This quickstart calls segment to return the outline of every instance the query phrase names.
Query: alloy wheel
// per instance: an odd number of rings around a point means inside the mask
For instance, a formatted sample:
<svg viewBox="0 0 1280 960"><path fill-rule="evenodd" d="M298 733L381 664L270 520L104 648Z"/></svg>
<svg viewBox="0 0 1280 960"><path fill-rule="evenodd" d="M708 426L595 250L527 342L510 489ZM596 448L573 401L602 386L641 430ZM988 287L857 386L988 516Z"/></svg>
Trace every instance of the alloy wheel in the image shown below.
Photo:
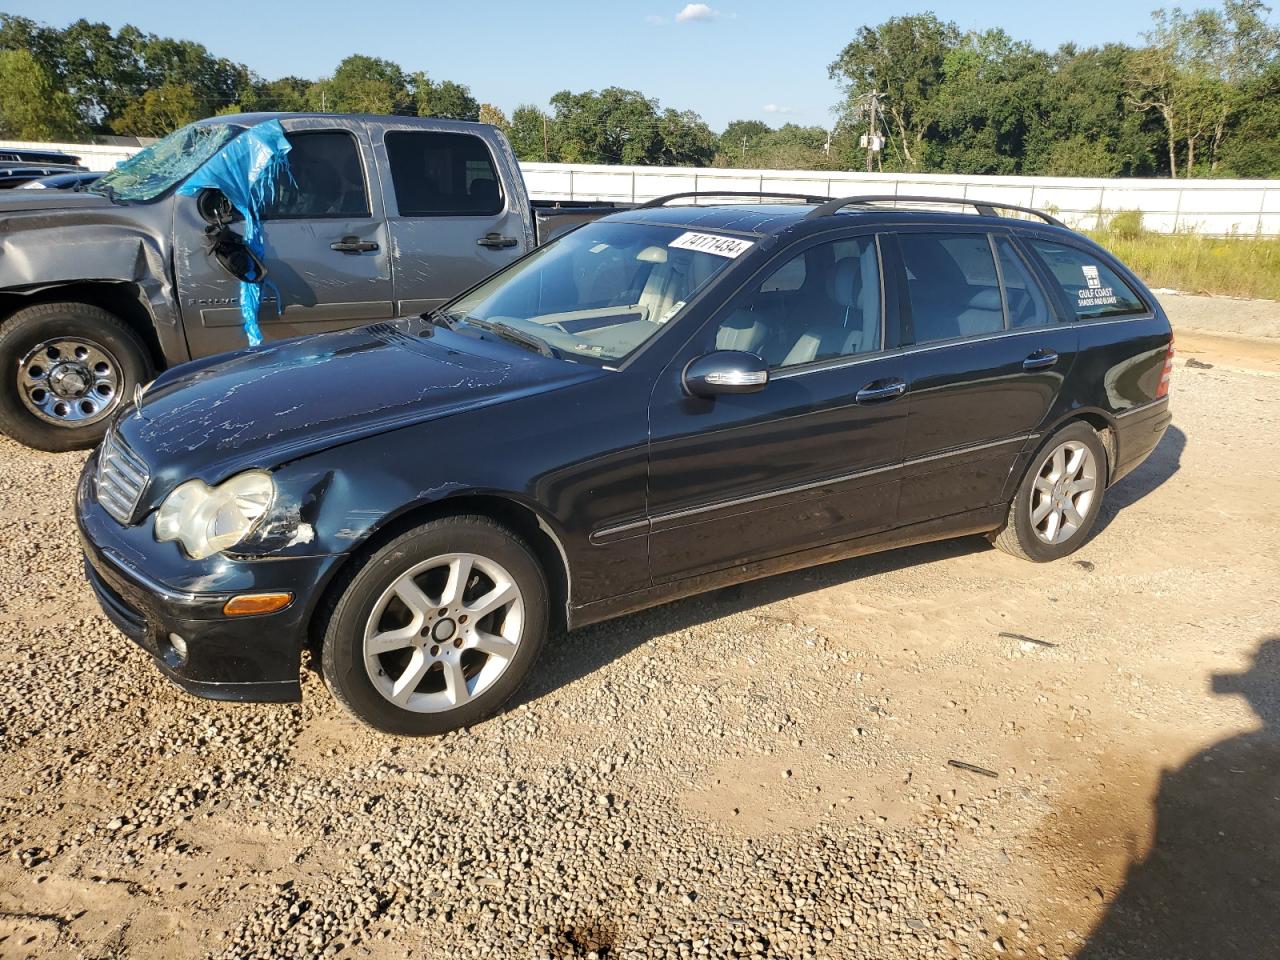
<svg viewBox="0 0 1280 960"><path fill-rule="evenodd" d="M507 570L493 560L472 553L453 553L435 557L411 567L390 584L375 603L366 624L363 642L364 666L376 690L396 707L413 712L436 713L456 709L492 686L508 667L523 636L524 602L519 588Z"/></svg>
<svg viewBox="0 0 1280 960"><path fill-rule="evenodd" d="M1030 500L1030 516L1032 528L1039 540L1055 546L1070 539L1083 525L1097 494L1098 476L1097 458L1086 444L1075 439L1060 444L1049 451L1038 469Z"/></svg>

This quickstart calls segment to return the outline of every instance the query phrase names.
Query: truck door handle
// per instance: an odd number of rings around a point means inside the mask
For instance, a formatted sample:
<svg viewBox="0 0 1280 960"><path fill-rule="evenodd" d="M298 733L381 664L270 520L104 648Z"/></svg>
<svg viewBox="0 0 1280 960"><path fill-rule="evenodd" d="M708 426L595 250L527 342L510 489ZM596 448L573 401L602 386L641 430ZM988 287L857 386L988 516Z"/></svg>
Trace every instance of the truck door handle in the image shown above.
<svg viewBox="0 0 1280 960"><path fill-rule="evenodd" d="M330 244L332 250L345 253L354 253L373 252L379 250L379 243L372 241L365 241L352 234Z"/></svg>
<svg viewBox="0 0 1280 960"><path fill-rule="evenodd" d="M1024 360L1022 365L1024 370L1031 370L1046 369L1055 365L1059 358L1057 353L1050 350L1042 350L1037 351L1029 356Z"/></svg>
<svg viewBox="0 0 1280 960"><path fill-rule="evenodd" d="M907 385L904 381L895 379L886 381L880 380L872 382L858 391L855 396L856 402L861 404L882 402L894 399L906 393Z"/></svg>
<svg viewBox="0 0 1280 960"><path fill-rule="evenodd" d="M503 249L517 246L518 240L514 237L503 236L495 232L491 232L476 241L478 245L491 249Z"/></svg>

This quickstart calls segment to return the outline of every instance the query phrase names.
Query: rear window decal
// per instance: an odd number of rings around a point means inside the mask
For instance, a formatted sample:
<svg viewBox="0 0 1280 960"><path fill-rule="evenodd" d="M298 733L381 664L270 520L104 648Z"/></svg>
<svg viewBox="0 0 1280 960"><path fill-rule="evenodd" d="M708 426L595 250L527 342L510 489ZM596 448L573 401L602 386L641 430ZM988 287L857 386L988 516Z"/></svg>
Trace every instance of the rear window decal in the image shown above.
<svg viewBox="0 0 1280 960"><path fill-rule="evenodd" d="M685 249L733 259L744 253L753 246L753 241L738 238L694 232L685 232L667 245L672 248Z"/></svg>
<svg viewBox="0 0 1280 960"><path fill-rule="evenodd" d="M1104 306L1117 304L1118 300L1112 287L1102 287L1098 266L1090 264L1082 264L1081 270L1085 280L1086 287L1077 290L1077 307Z"/></svg>

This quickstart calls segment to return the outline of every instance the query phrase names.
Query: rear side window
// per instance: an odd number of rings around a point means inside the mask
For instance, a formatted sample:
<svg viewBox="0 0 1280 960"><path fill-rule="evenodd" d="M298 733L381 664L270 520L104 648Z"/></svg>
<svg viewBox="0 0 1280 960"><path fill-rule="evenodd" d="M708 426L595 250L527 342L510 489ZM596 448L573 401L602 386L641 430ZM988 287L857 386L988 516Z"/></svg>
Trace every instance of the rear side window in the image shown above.
<svg viewBox="0 0 1280 960"><path fill-rule="evenodd" d="M1030 239L1029 243L1050 270L1079 319L1084 320L1141 313L1147 309L1138 295L1101 260L1084 250L1039 239Z"/></svg>
<svg viewBox="0 0 1280 960"><path fill-rule="evenodd" d="M915 343L921 343L998 332L1004 330L1004 316L994 257L986 234L912 234L900 234L898 238L907 277L909 302Z"/></svg>
<svg viewBox="0 0 1280 960"><path fill-rule="evenodd" d="M269 205L265 214L268 219L297 218L346 218L371 216L358 146L353 135L343 131L289 132L288 138L291 148L288 157L291 177L282 177L278 185L274 202Z"/></svg>
<svg viewBox="0 0 1280 960"><path fill-rule="evenodd" d="M480 138L469 134L404 131L392 131L384 135L398 212L402 216L477 216L498 214L503 208L503 199L499 180L488 148Z"/></svg>
<svg viewBox="0 0 1280 960"><path fill-rule="evenodd" d="M1004 285L1010 329L1044 326L1055 321L1040 286L1034 279L1027 266L1007 238L996 238L995 242Z"/></svg>

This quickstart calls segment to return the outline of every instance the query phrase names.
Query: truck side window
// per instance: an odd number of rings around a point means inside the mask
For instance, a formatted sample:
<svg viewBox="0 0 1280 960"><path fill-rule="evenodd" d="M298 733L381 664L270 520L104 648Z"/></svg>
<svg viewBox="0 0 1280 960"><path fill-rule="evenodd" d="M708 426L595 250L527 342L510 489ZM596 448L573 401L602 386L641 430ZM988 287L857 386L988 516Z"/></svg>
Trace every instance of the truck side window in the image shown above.
<svg viewBox="0 0 1280 960"><path fill-rule="evenodd" d="M314 132L290 132L287 137L292 148L288 156L291 178L282 178L277 187L276 198L266 212L267 219L353 218L371 216L363 171L355 138L349 133L341 131L318 131Z"/></svg>
<svg viewBox="0 0 1280 960"><path fill-rule="evenodd" d="M1048 267L1079 319L1084 320L1143 313L1147 309L1140 297L1099 258L1082 249L1029 237L1027 241Z"/></svg>
<svg viewBox="0 0 1280 960"><path fill-rule="evenodd" d="M398 213L405 217L440 216L480 216L500 213L504 205L500 182L487 146L479 137L468 134L421 131L388 131L385 140Z"/></svg>

